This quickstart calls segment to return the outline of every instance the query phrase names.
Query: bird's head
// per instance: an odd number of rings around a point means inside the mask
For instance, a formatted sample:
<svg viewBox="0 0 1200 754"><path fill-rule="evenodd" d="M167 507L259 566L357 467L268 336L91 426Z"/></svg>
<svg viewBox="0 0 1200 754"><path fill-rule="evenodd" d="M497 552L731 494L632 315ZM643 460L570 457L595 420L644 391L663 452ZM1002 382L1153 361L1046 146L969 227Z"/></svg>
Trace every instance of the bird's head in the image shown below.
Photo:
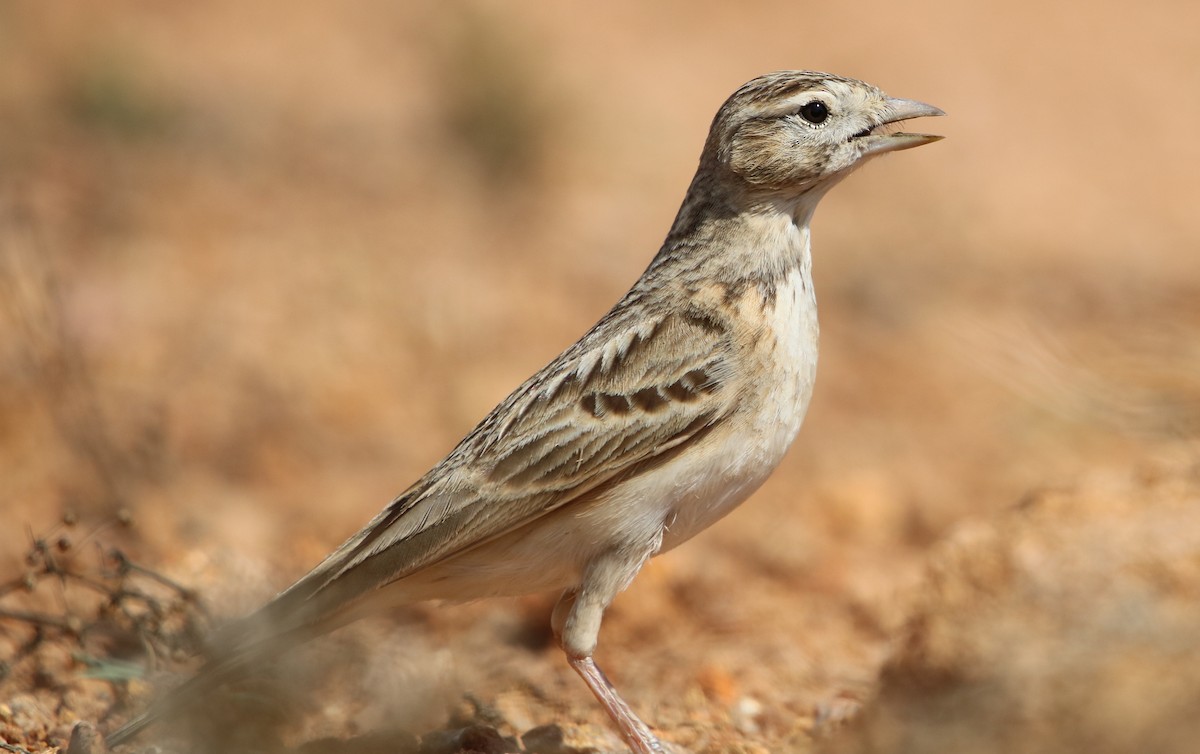
<svg viewBox="0 0 1200 754"><path fill-rule="evenodd" d="M914 118L943 115L941 109L916 101L889 97L877 88L861 81L810 71L786 71L763 75L745 84L726 101L714 119L702 159L710 170L719 171L746 193L788 199L820 194L872 156L919 146L943 138L935 135L889 132L887 125Z"/></svg>

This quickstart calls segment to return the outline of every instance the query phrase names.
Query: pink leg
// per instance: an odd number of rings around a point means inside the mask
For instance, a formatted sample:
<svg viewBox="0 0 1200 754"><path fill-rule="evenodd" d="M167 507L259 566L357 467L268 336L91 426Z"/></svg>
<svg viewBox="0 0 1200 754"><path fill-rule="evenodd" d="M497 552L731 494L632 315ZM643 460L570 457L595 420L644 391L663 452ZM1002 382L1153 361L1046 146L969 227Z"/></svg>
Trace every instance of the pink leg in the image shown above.
<svg viewBox="0 0 1200 754"><path fill-rule="evenodd" d="M627 586L646 559L657 550L660 542L657 538L640 550L616 549L595 558L587 565L580 586L565 591L552 613L552 626L571 667L579 674L617 727L625 742L635 754L668 754L665 748L656 738L647 724L635 714L594 662L593 657L604 611L619 591Z"/></svg>
<svg viewBox="0 0 1200 754"><path fill-rule="evenodd" d="M583 679L618 728L623 738L635 754L666 754L665 749L653 734L648 725L639 718L622 698L590 656L575 657L568 654L568 661L571 666Z"/></svg>

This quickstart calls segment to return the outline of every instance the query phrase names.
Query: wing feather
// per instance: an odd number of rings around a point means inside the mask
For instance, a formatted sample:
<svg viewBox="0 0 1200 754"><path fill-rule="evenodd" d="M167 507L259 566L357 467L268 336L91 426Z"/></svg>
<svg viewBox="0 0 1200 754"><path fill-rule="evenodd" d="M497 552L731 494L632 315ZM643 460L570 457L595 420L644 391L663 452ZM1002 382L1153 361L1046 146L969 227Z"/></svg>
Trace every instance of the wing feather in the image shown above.
<svg viewBox="0 0 1200 754"><path fill-rule="evenodd" d="M509 532L580 498L611 481L657 464L722 421L732 410L735 396L727 382L735 355L730 329L715 311L698 316L670 313L636 322L618 321L631 310L618 308L576 344L517 389L472 431L447 457L306 576L264 608L286 624L294 618L306 624L324 619L323 613L369 591Z"/></svg>

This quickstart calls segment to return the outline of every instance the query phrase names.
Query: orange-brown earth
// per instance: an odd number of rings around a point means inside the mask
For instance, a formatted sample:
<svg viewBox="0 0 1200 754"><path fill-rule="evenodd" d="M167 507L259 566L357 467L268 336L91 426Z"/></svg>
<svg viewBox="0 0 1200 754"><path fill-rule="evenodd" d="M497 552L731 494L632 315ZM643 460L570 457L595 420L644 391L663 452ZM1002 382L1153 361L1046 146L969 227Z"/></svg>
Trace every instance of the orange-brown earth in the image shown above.
<svg viewBox="0 0 1200 754"><path fill-rule="evenodd" d="M768 69L804 67L836 71L945 108L944 143L877 162L829 195L814 222L816 274L824 328L817 396L798 442L780 470L748 504L692 543L652 563L609 612L597 658L665 738L694 751L1187 751L1200 684L1197 429L1200 425L1199 142L1188 135L1200 116L1200 6L1167 3L1066 5L695 3L235 3L212 4L7 4L0 18L0 582L24 577L31 535L55 544L64 510L79 517L59 558L100 574L97 542L194 589L217 618L247 611L308 568L434 462L499 399L599 317L646 265L680 202L713 111L736 85ZM327 736L400 752L420 735L429 751L504 750L499 739L555 723L579 749L617 750L600 712L548 640L549 597L414 610L313 644L306 702L273 729L287 746L335 750ZM0 614L0 740L34 753L63 746L80 718L106 730L151 694L149 683L87 679L78 647L54 631L28 655L29 624ZM0 606L90 621L96 598L52 576L0 598ZM88 652L138 650L100 640ZM188 666L181 648L162 666ZM445 732L476 726L464 742Z"/></svg>

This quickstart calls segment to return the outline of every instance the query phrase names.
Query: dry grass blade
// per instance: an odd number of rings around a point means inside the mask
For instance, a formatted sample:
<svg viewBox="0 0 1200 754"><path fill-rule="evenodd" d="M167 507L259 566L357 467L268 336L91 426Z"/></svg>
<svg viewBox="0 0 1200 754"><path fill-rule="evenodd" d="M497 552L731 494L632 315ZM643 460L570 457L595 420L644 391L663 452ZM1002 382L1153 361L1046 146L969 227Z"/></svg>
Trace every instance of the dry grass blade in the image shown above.
<svg viewBox="0 0 1200 754"><path fill-rule="evenodd" d="M1147 322L1137 337L1121 339L1110 333L1101 341L1064 334L1021 318L998 322L968 321L954 331L961 348L990 378L1008 387L1029 402L1071 421L1098 424L1135 434L1186 438L1200 433L1200 355L1191 346L1194 339L1179 333L1165 337L1169 330ZM1147 336L1151 331L1162 336L1155 345Z"/></svg>

